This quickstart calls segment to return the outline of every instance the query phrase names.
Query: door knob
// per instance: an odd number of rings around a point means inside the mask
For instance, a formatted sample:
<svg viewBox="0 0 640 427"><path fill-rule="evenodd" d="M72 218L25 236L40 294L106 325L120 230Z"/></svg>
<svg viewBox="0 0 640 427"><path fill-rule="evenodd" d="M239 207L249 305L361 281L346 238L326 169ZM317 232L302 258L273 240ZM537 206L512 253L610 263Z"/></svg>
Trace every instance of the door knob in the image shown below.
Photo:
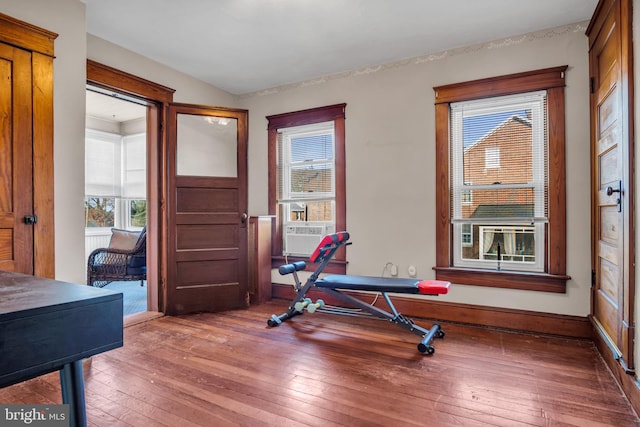
<svg viewBox="0 0 640 427"><path fill-rule="evenodd" d="M246 213L242 213L241 216L241 222L244 223L245 223L248 218L248 214Z"/></svg>
<svg viewBox="0 0 640 427"><path fill-rule="evenodd" d="M614 189L610 186L609 185L606 189L606 193L609 197L610 196L614 193L619 193L622 191L619 189Z"/></svg>
<svg viewBox="0 0 640 427"><path fill-rule="evenodd" d="M609 186L606 188L606 192L607 196L611 196L615 193L619 193L621 194L622 183L620 180L619 183L618 189L614 189L613 187ZM616 198L616 203L618 208L618 212L622 212L622 207L621 203L622 203L621 197Z"/></svg>
<svg viewBox="0 0 640 427"><path fill-rule="evenodd" d="M38 219L39 218L35 215L25 215L24 218L24 223L27 224L32 225L37 223Z"/></svg>

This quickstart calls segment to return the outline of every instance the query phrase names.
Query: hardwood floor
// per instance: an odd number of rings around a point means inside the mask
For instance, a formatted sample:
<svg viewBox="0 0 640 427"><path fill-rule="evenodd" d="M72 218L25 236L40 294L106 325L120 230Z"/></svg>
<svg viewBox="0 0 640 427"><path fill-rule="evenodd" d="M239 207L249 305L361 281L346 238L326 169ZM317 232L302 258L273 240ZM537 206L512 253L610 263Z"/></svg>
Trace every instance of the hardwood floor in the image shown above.
<svg viewBox="0 0 640 427"><path fill-rule="evenodd" d="M417 351L418 337L388 322L318 313L299 316L274 329L266 326L267 318L284 310L286 302L276 301L242 311L159 318L125 328L125 347L93 357L85 367L87 414L90 426L330 426L334 425L353 426L640 426L639 421L591 342L508 332L443 323L446 337L435 341L436 354L427 357ZM1 403L60 403L58 375L52 374L0 390ZM421 326L430 326L430 322L415 319Z"/></svg>

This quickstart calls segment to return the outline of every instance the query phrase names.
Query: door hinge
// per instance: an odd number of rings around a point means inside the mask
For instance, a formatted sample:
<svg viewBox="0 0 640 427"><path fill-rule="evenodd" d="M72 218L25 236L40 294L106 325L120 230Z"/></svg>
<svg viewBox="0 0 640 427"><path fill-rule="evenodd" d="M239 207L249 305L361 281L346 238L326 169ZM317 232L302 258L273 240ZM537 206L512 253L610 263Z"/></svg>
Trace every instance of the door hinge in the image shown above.
<svg viewBox="0 0 640 427"><path fill-rule="evenodd" d="M596 281L596 274L595 270L592 269L591 276L591 286L592 288L595 287Z"/></svg>
<svg viewBox="0 0 640 427"><path fill-rule="evenodd" d="M593 77L590 77L590 92L591 94L595 93L595 82Z"/></svg>

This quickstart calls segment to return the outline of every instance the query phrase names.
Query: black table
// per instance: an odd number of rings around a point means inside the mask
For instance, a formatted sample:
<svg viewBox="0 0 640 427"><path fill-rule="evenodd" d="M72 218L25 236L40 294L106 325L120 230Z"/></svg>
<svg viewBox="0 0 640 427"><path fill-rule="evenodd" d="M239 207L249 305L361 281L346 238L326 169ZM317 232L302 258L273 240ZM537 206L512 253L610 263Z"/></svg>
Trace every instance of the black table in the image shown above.
<svg viewBox="0 0 640 427"><path fill-rule="evenodd" d="M60 370L62 397L63 403L70 405L70 426L86 426L82 359L123 346L123 312L122 293L81 285L9 272L0 271L0 387L4 387L55 371Z"/></svg>

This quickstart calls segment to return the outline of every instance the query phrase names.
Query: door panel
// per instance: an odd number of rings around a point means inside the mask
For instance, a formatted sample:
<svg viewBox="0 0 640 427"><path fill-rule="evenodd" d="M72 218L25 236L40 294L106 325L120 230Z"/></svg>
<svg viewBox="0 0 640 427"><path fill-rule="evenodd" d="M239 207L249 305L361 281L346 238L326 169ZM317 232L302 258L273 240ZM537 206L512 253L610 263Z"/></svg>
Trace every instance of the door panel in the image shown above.
<svg viewBox="0 0 640 427"><path fill-rule="evenodd" d="M618 211L617 206L601 208L601 219L600 238L605 244L609 244L612 248L616 245L620 237L618 231ZM606 256L601 253L601 258Z"/></svg>
<svg viewBox="0 0 640 427"><path fill-rule="evenodd" d="M166 310L168 314L226 310L248 306L247 237L246 211L247 207L246 146L247 126L246 111L214 108L181 104L170 105L169 113L170 135L169 172L169 230L167 301Z"/></svg>
<svg viewBox="0 0 640 427"><path fill-rule="evenodd" d="M602 188L606 188L609 184L614 183L619 180L618 156L619 156L617 144L614 143L611 147L608 147L606 151L599 154L600 186Z"/></svg>
<svg viewBox="0 0 640 427"><path fill-rule="evenodd" d="M632 349L629 338L633 332L630 324L633 271L629 261L633 246L630 237L632 226L631 219L633 215L632 201L629 116L630 108L626 94L629 90L623 74L625 60L620 29L621 9L620 1L614 0L605 17L597 20L600 25L590 36L590 71L592 80L591 109L593 196L594 203L593 218L593 234L594 240L593 259L594 279L592 300L594 324L614 355L626 369L633 369Z"/></svg>
<svg viewBox="0 0 640 427"><path fill-rule="evenodd" d="M34 271L33 254L33 225L25 223L24 216L33 214L33 174L32 161L33 145L32 140L31 53L0 43L0 270L13 271L32 275Z"/></svg>

